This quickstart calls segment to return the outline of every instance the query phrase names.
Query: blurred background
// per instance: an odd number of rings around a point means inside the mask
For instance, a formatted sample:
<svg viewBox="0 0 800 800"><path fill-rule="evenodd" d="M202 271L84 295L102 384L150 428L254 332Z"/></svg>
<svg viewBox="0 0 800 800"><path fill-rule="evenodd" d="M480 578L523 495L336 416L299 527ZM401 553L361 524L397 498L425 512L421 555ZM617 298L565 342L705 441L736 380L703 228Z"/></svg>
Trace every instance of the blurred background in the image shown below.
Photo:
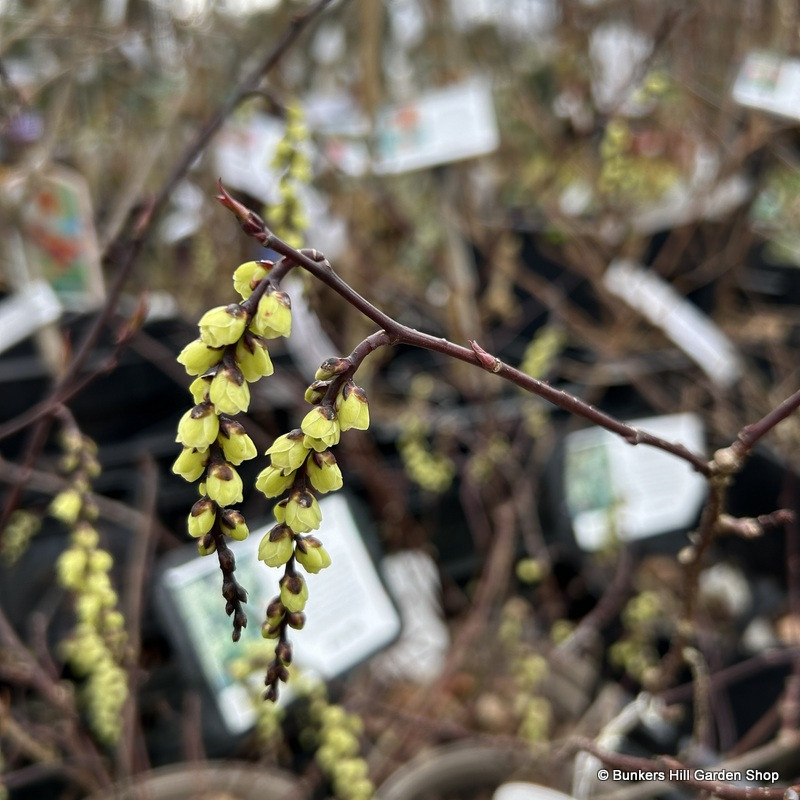
<svg viewBox="0 0 800 800"><path fill-rule="evenodd" d="M679 559L704 505L706 482L681 461L616 439L469 365L409 347L382 348L367 359L356 376L370 400L371 429L345 436L336 451L346 482L331 538L349 542L331 568L324 605L341 632L304 656L311 677L275 711L257 698L269 650L257 628L274 586L264 564L246 565L252 639L231 646L216 559L198 559L185 525L196 491L170 471L190 380L175 359L206 309L236 301L229 277L241 262L268 257L215 200L217 179L291 245L322 250L342 279L399 322L461 344L472 338L493 355L618 417L709 455L797 389L800 322L800 6L781 0L732 3L593 0L338 0L311 5L287 0L0 1L0 490L4 499L0 544L0 791L13 798L113 796L192 797L370 797L487 797L513 777L572 795L622 797L627 784L596 784L597 761L576 759L564 743L615 730L615 749L642 757L669 751L702 766L758 751L754 763L791 782L800 772L797 743L764 756L758 748L797 728L796 668L800 629L796 531L766 514L796 507L798 423L790 417L755 452L728 492L729 514L759 520L758 535L719 538L698 581L696 660L664 691L658 667L679 621L684 582ZM125 617L127 698L116 737L99 736L85 694L89 679L64 653L75 626L75 593L56 575L70 532L47 511L68 482L63 470L62 430L78 430L97 446L91 485L102 547L114 558L108 572ZM293 336L272 343L276 374L254 386L246 427L260 452L307 413L302 395L324 358L348 354L375 326L321 283L292 273ZM177 782L188 764L189 794L129 786L153 767ZM246 487L242 509L252 527L268 523L270 505ZM240 468L247 487L264 465L258 458ZM663 706L641 710L642 693L657 690ZM65 405L36 416L55 388ZM129 324L144 291L148 312ZM637 797L665 795L665 787L643 787ZM702 677L706 706L694 694Z"/></svg>

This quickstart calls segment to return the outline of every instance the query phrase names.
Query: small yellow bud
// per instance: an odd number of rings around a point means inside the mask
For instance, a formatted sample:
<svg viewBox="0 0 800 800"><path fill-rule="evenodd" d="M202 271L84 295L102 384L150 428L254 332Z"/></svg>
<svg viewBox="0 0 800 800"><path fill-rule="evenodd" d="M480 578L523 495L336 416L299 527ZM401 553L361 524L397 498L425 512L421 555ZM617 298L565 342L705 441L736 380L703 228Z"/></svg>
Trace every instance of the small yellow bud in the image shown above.
<svg viewBox="0 0 800 800"><path fill-rule="evenodd" d="M211 405L207 403L202 403L195 406L189 411L184 414L179 423L176 441L182 444L187 448L194 448L198 450L205 450L216 440L219 429L219 420Z"/></svg>
<svg viewBox="0 0 800 800"><path fill-rule="evenodd" d="M283 604L289 612L302 612L305 606L308 598L308 588L306 582L300 575L285 575L280 582L280 597Z"/></svg>
<svg viewBox="0 0 800 800"><path fill-rule="evenodd" d="M227 463L214 464L209 468L206 483L206 491L209 497L221 507L225 507L243 501L243 484L241 478L233 467Z"/></svg>
<svg viewBox="0 0 800 800"><path fill-rule="evenodd" d="M305 391L304 399L309 403L313 405L319 404L323 399L331 381L315 380Z"/></svg>
<svg viewBox="0 0 800 800"><path fill-rule="evenodd" d="M286 609L283 605L279 597L274 597L266 608L266 623L271 626L276 626L281 623L286 613Z"/></svg>
<svg viewBox="0 0 800 800"><path fill-rule="evenodd" d="M243 426L235 420L220 420L220 434L217 441L221 446L226 459L234 465L240 465L243 461L253 459L258 453L252 440L246 433Z"/></svg>
<svg viewBox="0 0 800 800"><path fill-rule="evenodd" d="M317 500L309 490L293 492L288 499L285 509L285 523L296 533L304 533L319 528L322 518L321 511Z"/></svg>
<svg viewBox="0 0 800 800"><path fill-rule="evenodd" d="M240 370L236 368L223 368L218 371L211 382L209 393L209 398L219 413L236 414L247 410L250 402L250 390Z"/></svg>
<svg viewBox="0 0 800 800"><path fill-rule="evenodd" d="M265 338L247 331L237 344L235 357L238 365L245 379L249 382L254 382L265 376L273 375L274 369L267 347L267 342Z"/></svg>
<svg viewBox="0 0 800 800"><path fill-rule="evenodd" d="M259 560L264 561L269 567L278 567L288 562L294 552L294 542L291 529L286 524L280 524L273 527L262 539L259 545L258 554Z"/></svg>
<svg viewBox="0 0 800 800"><path fill-rule="evenodd" d="M195 538L199 538L209 532L213 526L216 516L217 509L216 504L207 498L203 498L194 504L188 517L188 531L191 536Z"/></svg>
<svg viewBox="0 0 800 800"><path fill-rule="evenodd" d="M213 554L216 550L216 543L212 535L208 532L203 538L198 541L197 546L198 554L201 556L205 556Z"/></svg>
<svg viewBox="0 0 800 800"><path fill-rule="evenodd" d="M80 514L83 503L82 495L76 489L66 489L58 494L51 503L49 509L51 515L65 524L70 525L74 524L77 520Z"/></svg>
<svg viewBox="0 0 800 800"><path fill-rule="evenodd" d="M233 281L235 290L245 299L249 297L260 282L274 265L274 263L269 261L251 261L242 264L233 272Z"/></svg>
<svg viewBox="0 0 800 800"><path fill-rule="evenodd" d="M209 346L201 339L197 339L189 344L182 350L177 359L179 363L183 364L186 370L189 375L202 375L212 367L219 363L223 355L222 349L215 349Z"/></svg>
<svg viewBox="0 0 800 800"><path fill-rule="evenodd" d="M248 321L249 315L241 305L235 304L216 307L206 312L199 321L201 340L210 347L221 347L237 342L244 332Z"/></svg>
<svg viewBox="0 0 800 800"><path fill-rule="evenodd" d="M90 572L95 573L108 572L111 568L113 564L113 558L110 553L105 550L95 550L89 555L87 567Z"/></svg>
<svg viewBox="0 0 800 800"><path fill-rule="evenodd" d="M303 464L309 452L303 442L304 435L302 429L295 429L279 437L265 453L271 457L272 465L286 471L293 471Z"/></svg>
<svg viewBox="0 0 800 800"><path fill-rule="evenodd" d="M339 422L342 432L351 429L366 430L369 426L369 410L366 395L363 389L354 385L352 382L347 382L337 400L337 407Z"/></svg>
<svg viewBox="0 0 800 800"><path fill-rule="evenodd" d="M263 470L258 476L255 484L257 489L263 493L268 498L276 497L282 495L284 491L290 487L294 480L295 476L295 471L290 471L284 475L284 470L277 467L270 465Z"/></svg>
<svg viewBox="0 0 800 800"><path fill-rule="evenodd" d="M244 517L241 512L231 509L225 509L221 512L220 519L223 532L231 538L238 541L246 539L249 535L249 530Z"/></svg>
<svg viewBox="0 0 800 800"><path fill-rule="evenodd" d="M316 574L331 564L331 560L330 555L319 540L312 536L297 537L295 556L297 561L304 567L307 572Z"/></svg>
<svg viewBox="0 0 800 800"><path fill-rule="evenodd" d="M174 463L172 469L173 473L178 474L186 480L192 482L196 480L202 475L209 456L208 451L201 452L192 448L184 448Z"/></svg>
<svg viewBox="0 0 800 800"><path fill-rule="evenodd" d="M211 378L203 376L195 379L190 385L189 390L192 395L194 402L198 404L205 402L209 399L208 397L209 389L211 382Z"/></svg>
<svg viewBox="0 0 800 800"><path fill-rule="evenodd" d="M334 410L329 406L320 405L312 409L304 418L301 424L301 430L311 441L312 448L319 452L331 446L338 444L340 436L340 426Z"/></svg>
<svg viewBox="0 0 800 800"><path fill-rule="evenodd" d="M59 557L56 563L57 572L61 585L67 588L78 588L84 580L87 563L87 554L78 548L72 548L63 552Z"/></svg>
<svg viewBox="0 0 800 800"><path fill-rule="evenodd" d="M315 380L326 381L345 372L353 366L352 362L349 359L340 357L331 357L322 363L315 373Z"/></svg>
<svg viewBox="0 0 800 800"><path fill-rule="evenodd" d="M290 336L292 320L291 313L291 302L289 296L283 291L273 291L266 294L260 299L256 315L253 321L253 326L256 332L267 339Z"/></svg>
<svg viewBox="0 0 800 800"><path fill-rule="evenodd" d="M322 494L340 489L343 485L342 475L333 453L329 449L322 452L316 452L306 461L306 472L313 488Z"/></svg>

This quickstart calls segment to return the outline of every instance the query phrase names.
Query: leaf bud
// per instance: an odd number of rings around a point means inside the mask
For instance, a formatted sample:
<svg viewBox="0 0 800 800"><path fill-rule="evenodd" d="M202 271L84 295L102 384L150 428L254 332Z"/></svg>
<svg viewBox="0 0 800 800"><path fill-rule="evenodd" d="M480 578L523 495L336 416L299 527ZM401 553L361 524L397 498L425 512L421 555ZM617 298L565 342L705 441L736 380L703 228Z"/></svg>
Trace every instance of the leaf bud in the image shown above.
<svg viewBox="0 0 800 800"><path fill-rule="evenodd" d="M226 462L219 464L214 464L209 468L206 483L206 494L222 508L243 500L243 486L242 479L231 465Z"/></svg>
<svg viewBox="0 0 800 800"><path fill-rule="evenodd" d="M277 524L261 540L258 550L258 559L265 562L269 567L277 567L287 563L294 553L294 542L291 529L286 524Z"/></svg>
<svg viewBox="0 0 800 800"><path fill-rule="evenodd" d="M201 339L197 339L185 346L177 358L178 362L184 365L186 372L190 375L202 375L212 367L219 363L223 355L222 349L217 349L210 347Z"/></svg>

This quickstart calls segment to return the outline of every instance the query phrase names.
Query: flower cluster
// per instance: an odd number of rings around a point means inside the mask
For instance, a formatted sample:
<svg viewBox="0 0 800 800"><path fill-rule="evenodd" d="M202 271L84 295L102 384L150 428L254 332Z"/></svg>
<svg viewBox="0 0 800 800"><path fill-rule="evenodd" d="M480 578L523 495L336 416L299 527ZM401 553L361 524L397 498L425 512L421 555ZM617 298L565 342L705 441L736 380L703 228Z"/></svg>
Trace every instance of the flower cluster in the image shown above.
<svg viewBox="0 0 800 800"><path fill-rule="evenodd" d="M62 464L71 474L71 484L53 499L49 512L72 530L70 547L60 555L56 564L59 582L74 595L77 624L63 647L64 654L76 673L86 677L83 693L91 725L98 739L111 744L119 738L123 707L128 697L128 677L122 665L126 654L125 620L118 608L118 598L110 577L113 559L110 553L99 547L99 534L94 525L98 510L89 497L89 479L100 473L95 444L71 426L62 437L66 453Z"/></svg>
<svg viewBox="0 0 800 800"><path fill-rule="evenodd" d="M214 308L205 313L199 321L199 338L187 345L178 358L190 376L196 377L189 387L195 404L179 421L177 440L184 447L173 466L173 471L191 482L201 479L199 486L200 499L194 504L188 518L188 532L197 540L200 555L217 554L223 575L222 593L227 602L226 612L233 617L233 639L238 640L247 620L241 605L246 601L246 592L234 578L235 561L225 537L240 541L250 534L242 513L229 507L243 501L243 482L235 467L257 455L254 443L234 416L249 409L251 384L274 372L267 346L268 339L289 335L291 328L291 304L288 296L275 288L267 276L275 265L268 261L251 261L238 266L233 275L234 288L242 297L242 302Z"/></svg>
<svg viewBox="0 0 800 800"><path fill-rule="evenodd" d="M271 166L280 173L278 188L279 201L265 210L266 216L274 228L281 230L284 240L293 247L302 247L302 235L308 226L308 220L303 209L299 189L309 183L311 178L311 166L308 150L309 135L300 106L296 104L290 104L286 110L286 130L283 138L277 147Z"/></svg>
<svg viewBox="0 0 800 800"><path fill-rule="evenodd" d="M342 474L330 448L338 444L341 432L352 428L366 430L369 424L369 411L365 392L349 378L356 367L350 358L331 358L322 364L306 394L306 400L315 406L306 415L299 427L279 437L267 451L271 462L258 476L256 487L268 498L280 498L273 508L276 524L260 541L258 557L270 567L285 567L280 583L280 594L270 602L262 629L264 638L277 639L276 656L267 671L267 698L277 698L277 683L287 679L292 656L291 646L286 637L287 626L299 630L305 623L304 609L308 598L308 585L296 567L298 563L306 573L316 574L331 563L330 556L318 538L310 533L320 527L322 516L315 492L322 494L342 488Z"/></svg>
<svg viewBox="0 0 800 800"><path fill-rule="evenodd" d="M369 800L375 795L375 787L368 775L368 764L361 755L359 737L363 731L363 721L358 715L349 713L341 706L328 702L324 686L317 686L309 694L309 709L318 746L315 759L330 781L334 796L340 800Z"/></svg>

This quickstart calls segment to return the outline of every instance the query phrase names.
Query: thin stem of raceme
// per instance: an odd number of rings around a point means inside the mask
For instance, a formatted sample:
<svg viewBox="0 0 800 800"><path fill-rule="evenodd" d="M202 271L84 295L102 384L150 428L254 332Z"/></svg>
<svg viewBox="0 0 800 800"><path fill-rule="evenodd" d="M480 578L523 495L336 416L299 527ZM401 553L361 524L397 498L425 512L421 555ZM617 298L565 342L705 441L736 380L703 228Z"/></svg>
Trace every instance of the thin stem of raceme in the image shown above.
<svg viewBox="0 0 800 800"><path fill-rule="evenodd" d="M554 387L506 364L485 351L475 342L468 348L403 325L372 304L335 273L327 259L315 250L297 250L272 233L259 216L231 197L219 183L220 195L217 199L237 216L243 230L266 247L282 255L307 271L338 294L361 313L381 327L386 337L385 344L403 344L426 349L485 369L564 410L581 417L622 437L631 445L646 444L668 452L688 462L698 472L707 477L712 477L713 469L706 459L683 445L665 440L648 432L626 424L576 397Z"/></svg>

